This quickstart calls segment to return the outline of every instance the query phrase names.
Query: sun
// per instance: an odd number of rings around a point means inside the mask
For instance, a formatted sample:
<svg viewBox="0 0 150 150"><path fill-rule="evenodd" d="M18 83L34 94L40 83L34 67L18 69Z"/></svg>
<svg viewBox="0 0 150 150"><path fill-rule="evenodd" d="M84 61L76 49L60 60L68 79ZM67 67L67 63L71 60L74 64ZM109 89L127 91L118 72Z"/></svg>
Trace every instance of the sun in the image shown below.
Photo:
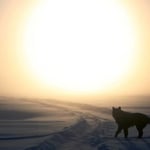
<svg viewBox="0 0 150 150"><path fill-rule="evenodd" d="M27 20L25 26L23 38L24 54L27 66L39 81L49 87L53 87L69 92L89 92L97 90L104 90L112 86L126 75L132 67L135 53L135 42L136 38L133 24L126 10L115 0L110 1L90 0L77 0L73 1L67 0L45 0L39 2L33 10Z"/></svg>

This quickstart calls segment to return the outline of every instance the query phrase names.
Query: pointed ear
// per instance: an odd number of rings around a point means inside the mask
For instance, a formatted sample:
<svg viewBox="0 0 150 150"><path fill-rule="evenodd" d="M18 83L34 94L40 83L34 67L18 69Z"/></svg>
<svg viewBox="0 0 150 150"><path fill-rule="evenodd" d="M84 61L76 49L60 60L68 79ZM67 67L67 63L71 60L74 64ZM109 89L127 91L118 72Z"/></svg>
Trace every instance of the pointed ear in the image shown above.
<svg viewBox="0 0 150 150"><path fill-rule="evenodd" d="M121 107L119 105L118 109L121 110Z"/></svg>

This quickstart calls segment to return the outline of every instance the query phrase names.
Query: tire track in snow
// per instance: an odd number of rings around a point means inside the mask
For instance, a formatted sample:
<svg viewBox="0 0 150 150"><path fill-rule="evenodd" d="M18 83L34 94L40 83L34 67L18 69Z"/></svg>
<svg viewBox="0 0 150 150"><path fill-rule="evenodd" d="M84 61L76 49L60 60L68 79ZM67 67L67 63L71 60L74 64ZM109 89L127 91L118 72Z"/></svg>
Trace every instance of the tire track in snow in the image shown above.
<svg viewBox="0 0 150 150"><path fill-rule="evenodd" d="M85 113L78 111L74 112L75 115L80 117L80 118L77 122L77 123L69 127L64 129L63 131L59 132L56 133L40 144L36 147L28 148L26 150L67 150L73 150L77 148L80 149L84 150L85 149L87 150L92 148L93 147L94 149L94 144L96 145L94 138L100 138L100 134L101 135L105 134L106 130L107 132L109 127L111 131L112 130L111 125L109 126L104 127L103 122L106 122L101 119L101 118L89 113Z"/></svg>

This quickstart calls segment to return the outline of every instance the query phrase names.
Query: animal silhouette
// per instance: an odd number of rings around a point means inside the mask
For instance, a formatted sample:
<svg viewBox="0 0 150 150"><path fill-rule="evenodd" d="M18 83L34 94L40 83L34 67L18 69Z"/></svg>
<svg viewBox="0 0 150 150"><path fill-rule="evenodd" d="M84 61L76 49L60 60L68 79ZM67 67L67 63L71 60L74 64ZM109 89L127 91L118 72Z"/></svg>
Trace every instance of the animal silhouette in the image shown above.
<svg viewBox="0 0 150 150"><path fill-rule="evenodd" d="M143 134L143 129L147 126L145 125L150 124L150 119L147 115L140 113L135 113L127 112L122 110L121 107L116 108L112 107L112 115L114 118L118 126L118 128L115 134L115 137L117 137L119 133L123 130L124 132L124 137L127 138L128 136L128 128L133 126L137 126L136 127L138 131L138 138L142 138Z"/></svg>

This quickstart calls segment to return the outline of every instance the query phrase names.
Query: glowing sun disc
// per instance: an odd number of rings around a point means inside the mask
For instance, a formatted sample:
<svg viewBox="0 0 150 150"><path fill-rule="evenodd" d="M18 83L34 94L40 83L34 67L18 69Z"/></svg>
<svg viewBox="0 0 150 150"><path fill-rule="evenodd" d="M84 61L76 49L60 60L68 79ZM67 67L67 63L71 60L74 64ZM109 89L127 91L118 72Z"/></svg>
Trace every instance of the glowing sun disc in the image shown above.
<svg viewBox="0 0 150 150"><path fill-rule="evenodd" d="M67 91L80 92L84 92L98 90L103 90L108 88L121 79L130 69L133 63L135 36L134 29L131 21L125 10L121 7L117 1L80 0L71 1L69 0L45 0L40 2L29 17L25 26L24 35L24 49L26 61L32 72L41 82L50 87L57 87L60 89Z"/></svg>

